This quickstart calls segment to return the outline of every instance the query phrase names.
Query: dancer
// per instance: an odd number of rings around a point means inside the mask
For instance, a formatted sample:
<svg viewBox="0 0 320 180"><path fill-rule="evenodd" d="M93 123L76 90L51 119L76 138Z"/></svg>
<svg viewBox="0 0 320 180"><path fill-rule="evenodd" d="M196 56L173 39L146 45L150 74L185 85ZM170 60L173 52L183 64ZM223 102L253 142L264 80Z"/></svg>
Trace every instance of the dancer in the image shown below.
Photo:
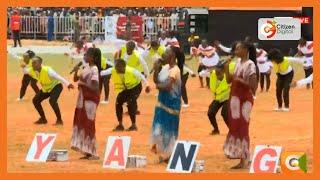
<svg viewBox="0 0 320 180"><path fill-rule="evenodd" d="M128 41L124 49L123 47L120 52L121 52L120 57L125 61L128 66L133 68L137 70L141 73L147 78L150 73L149 70L148 66L146 62L143 58L141 54L136 50L136 43L133 41ZM139 109L138 111L137 109L137 115L141 114L140 113ZM138 97L140 95L139 93ZM141 91L140 92L141 94Z"/></svg>
<svg viewBox="0 0 320 180"><path fill-rule="evenodd" d="M89 48L87 52L84 57L85 62L89 65L85 67L79 75L78 71L79 67L74 74L74 82L78 82L78 87L79 91L77 103L74 115L73 127L73 131L71 141L71 149L78 151L84 154L84 157L79 159L95 160L99 159L96 148L96 133L95 124L96 112L99 102L100 97L99 88L99 74L97 65L94 59L97 59L97 55L94 48Z"/></svg>
<svg viewBox="0 0 320 180"><path fill-rule="evenodd" d="M305 73L305 77L307 78L309 76L313 73L313 41L307 41L303 38L302 37L299 41L298 47L298 53L295 55L302 58L303 60L303 65ZM307 89L310 89L310 83L306 85Z"/></svg>
<svg viewBox="0 0 320 180"><path fill-rule="evenodd" d="M159 154L159 162L165 162L167 163L169 159L172 152L175 141L178 139L179 125L179 117L181 106L181 85L180 70L176 64L176 59L174 51L172 47L167 49L164 55L164 61L167 63L162 68L161 61L158 61L155 65L154 81L159 92L158 97L158 102L155 108L154 118L152 128L152 137L151 142L152 146L151 151L156 154Z"/></svg>
<svg viewBox="0 0 320 180"><path fill-rule="evenodd" d="M188 95L186 85L190 74L192 78L193 77L196 77L195 73L188 67L185 65L184 64L183 73L183 74L181 78L181 93L183 102L182 107L187 108L190 106L188 98Z"/></svg>
<svg viewBox="0 0 320 180"><path fill-rule="evenodd" d="M203 39L200 44L196 55L200 57L199 62L199 64L198 73L202 72L201 71L214 66L218 63L219 59L219 57L217 53L215 48L209 45L206 39ZM203 82L203 78L200 76L199 75L200 87L202 88L204 87ZM209 89L210 86L210 80L208 76L206 79L206 84Z"/></svg>
<svg viewBox="0 0 320 180"><path fill-rule="evenodd" d="M55 124L53 125L63 125L63 121L62 120L59 106L57 102L60 95L63 89L61 82L66 85L68 89L72 89L75 87L74 86L54 71L51 67L42 65L43 61L41 57L37 56L36 56L32 58L32 67L28 68L24 68L25 73L30 75L31 77L35 79L41 84L42 88L35 96L33 99L33 103L40 116L39 120L34 123L37 124L46 124L47 120L41 104L42 101L48 98L49 98L49 102L51 106L55 113L57 119Z"/></svg>
<svg viewBox="0 0 320 180"><path fill-rule="evenodd" d="M273 110L276 111L281 111L288 112L289 110L289 97L290 85L294 76L294 71L291 65L290 66L290 62L294 62L292 61L303 63L303 59L299 58L291 57L285 57L279 49L271 49L269 53L268 54L268 59L270 59L273 63L274 69L277 75L276 89L276 93L278 105L279 106ZM284 103L284 108L283 105L283 101Z"/></svg>
<svg viewBox="0 0 320 180"><path fill-rule="evenodd" d="M221 117L222 115L224 121L228 128L228 103L230 92L230 84L227 82L224 70L224 65L227 61L219 61L219 62L215 68L214 69L213 68L211 74L209 70L200 72L199 75L203 77L207 77L210 76L210 88L214 96L214 99L210 105L207 114L211 124L213 127L213 131L212 129L211 135L216 135L220 134L220 130L219 130L216 118L216 114L217 114L220 108L222 108L221 111Z"/></svg>
<svg viewBox="0 0 320 180"><path fill-rule="evenodd" d="M227 157L233 159L240 159L240 163L232 168L237 169L242 168L246 168L248 165L248 161L250 157L250 152L249 147L250 143L249 138L249 127L250 115L252 108L254 99L253 98L257 87L256 62L256 51L254 47L250 43L246 42L241 42L236 45L235 54L239 59L236 65L235 72L233 75L230 74L229 69L229 63L224 64L227 82L231 83L231 89L228 110L228 116L229 132L226 139L224 146L224 152Z"/></svg>
<svg viewBox="0 0 320 180"><path fill-rule="evenodd" d="M144 60L145 59L147 58L152 60L153 62L153 63L161 57L164 53L166 49L166 47L162 45L161 45L156 41L151 41L150 46L150 48L149 49L144 51L143 56Z"/></svg>
<svg viewBox="0 0 320 180"><path fill-rule="evenodd" d="M103 77L99 75L99 86L100 96L102 92L102 88L104 88L104 100L103 100L99 103L104 104L108 104L109 102L109 87L111 75L103 76ZM97 66L99 70L99 65L101 68L99 71L105 70L114 66L114 64L108 59L101 54L101 50L99 48L95 48L97 55L96 53L96 58L100 58L100 64L97 65Z"/></svg>
<svg viewBox="0 0 320 180"><path fill-rule="evenodd" d="M174 31L170 31L169 34L169 36L166 46L172 46L180 48L180 44L177 38L176 37L176 32Z"/></svg>
<svg viewBox="0 0 320 180"><path fill-rule="evenodd" d="M113 131L123 131L124 127L122 121L123 117L123 103L127 103L128 107L128 111L131 121L132 125L126 131L137 131L136 121L137 107L137 100L141 92L142 88L141 79L145 83L146 87L145 92L148 93L150 92L150 88L146 79L144 75L137 70L127 65L125 61L121 59L117 59L115 62L115 67L104 70L101 72L101 76L111 75L114 85L115 92L118 93L116 100L116 113L119 124Z"/></svg>
<svg viewBox="0 0 320 180"><path fill-rule="evenodd" d="M72 48L71 47L69 52L64 53L65 56L69 56L71 61L70 60L70 65L71 67L74 63L74 60L79 59L77 60L81 60L84 65L85 63L85 61L83 59L84 55L89 48L95 47L94 44L90 43L86 43L85 44L84 39L81 40L76 42L75 45L75 49Z"/></svg>
<svg viewBox="0 0 320 180"><path fill-rule="evenodd" d="M37 80L32 78L31 76L27 74L23 71L24 73L22 80L22 82L20 90L20 95L18 99L17 97L17 101L22 101L24 96L25 96L26 90L29 84L30 84L32 88L36 94L39 92L39 89L37 85ZM32 60L31 60L35 55L35 53L33 51L29 50L23 54L23 57L18 56L15 54L11 54L13 57L17 59L22 61L20 66L24 68L31 68L32 66Z"/></svg>
<svg viewBox="0 0 320 180"><path fill-rule="evenodd" d="M261 92L263 92L264 88L264 79L266 79L266 92L270 91L269 90L271 81L270 78L272 68L272 64L269 60L268 62L267 52L264 50L260 48L256 48L257 54L257 63L260 75L260 84Z"/></svg>
<svg viewBox="0 0 320 180"><path fill-rule="evenodd" d="M158 43L162 46L167 46L168 42L169 39L167 38L166 33L165 31L161 31L160 34L160 38L159 36Z"/></svg>
<svg viewBox="0 0 320 180"><path fill-rule="evenodd" d="M122 48L120 52L120 55L121 59L125 60L126 64L131 67L136 69L142 73L147 77L149 75L149 71L148 66L146 62L143 58L141 54L136 50L135 51L136 45L134 41L128 41L126 45L126 48Z"/></svg>

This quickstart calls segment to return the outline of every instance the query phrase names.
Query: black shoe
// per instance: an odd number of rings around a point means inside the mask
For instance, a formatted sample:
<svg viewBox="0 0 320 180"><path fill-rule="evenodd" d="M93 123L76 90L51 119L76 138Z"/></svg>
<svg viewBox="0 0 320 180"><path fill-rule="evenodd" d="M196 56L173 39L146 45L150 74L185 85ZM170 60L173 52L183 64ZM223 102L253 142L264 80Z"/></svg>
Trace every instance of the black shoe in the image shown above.
<svg viewBox="0 0 320 180"><path fill-rule="evenodd" d="M124 126L122 125L118 125L117 127L113 129L114 132L123 131L124 131Z"/></svg>
<svg viewBox="0 0 320 180"><path fill-rule="evenodd" d="M34 122L34 124L39 124L37 125L42 124L47 124L47 120L42 118L41 117L38 121Z"/></svg>
<svg viewBox="0 0 320 180"><path fill-rule="evenodd" d="M134 124L130 126L126 131L137 131L138 130L136 125Z"/></svg>
<svg viewBox="0 0 320 180"><path fill-rule="evenodd" d="M220 134L219 130L214 130L209 134L212 135L219 135Z"/></svg>
<svg viewBox="0 0 320 180"><path fill-rule="evenodd" d="M63 121L61 120L57 120L55 124L52 125L57 126L62 126L63 125Z"/></svg>

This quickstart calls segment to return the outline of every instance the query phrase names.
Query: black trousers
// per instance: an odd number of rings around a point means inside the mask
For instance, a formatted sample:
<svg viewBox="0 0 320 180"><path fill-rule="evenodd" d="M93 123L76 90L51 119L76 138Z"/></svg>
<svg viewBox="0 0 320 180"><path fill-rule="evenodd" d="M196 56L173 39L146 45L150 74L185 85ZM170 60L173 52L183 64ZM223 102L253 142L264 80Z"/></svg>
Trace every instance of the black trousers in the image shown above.
<svg viewBox="0 0 320 180"><path fill-rule="evenodd" d="M182 82L181 87L182 98L184 102L184 104L188 104L188 98L187 94L186 85L189 75L189 73L187 73L183 75L181 79Z"/></svg>
<svg viewBox="0 0 320 180"><path fill-rule="evenodd" d="M207 114L211 124L213 126L214 130L215 131L219 131L218 124L217 125L216 115L219 109L222 107L221 112L221 116L222 116L225 123L228 127L228 100L224 101L225 102L221 102L214 100L213 100L209 107Z"/></svg>
<svg viewBox="0 0 320 180"><path fill-rule="evenodd" d="M102 88L104 88L105 97L104 100L107 101L108 101L109 97L109 86L111 75L107 75L107 76L100 77L99 84L100 95L102 92Z"/></svg>
<svg viewBox="0 0 320 180"><path fill-rule="evenodd" d="M271 83L270 78L270 73L260 73L260 86L262 91L264 88L264 81L266 78L266 91L268 91L270 87L270 81Z"/></svg>
<svg viewBox="0 0 320 180"><path fill-rule="evenodd" d="M36 94L39 92L39 89L37 85L37 80L33 79L30 75L26 74L25 74L22 79L22 82L20 90L20 98L21 100L24 96L26 92L26 90L29 84L30 84L32 88Z"/></svg>
<svg viewBox="0 0 320 180"><path fill-rule="evenodd" d="M122 124L123 114L123 104L126 103L127 103L129 115L131 120L132 124L135 124L136 122L136 114L138 106L137 105L137 100L142 90L142 85L141 83L135 87L134 88L125 90L119 93L116 99L116 105L115 103L116 109L116 114L119 124Z"/></svg>
<svg viewBox="0 0 320 180"><path fill-rule="evenodd" d="M305 78L306 78L312 74L313 74L313 67L309 67L311 68L306 68L304 69L305 73ZM308 83L307 86L307 88L310 88L310 83ZM313 87L313 82L312 85Z"/></svg>
<svg viewBox="0 0 320 180"><path fill-rule="evenodd" d="M18 30L14 30L12 31L13 33L14 47L17 47L17 41L19 45L21 48L22 45L21 44L20 35L20 31Z"/></svg>
<svg viewBox="0 0 320 180"><path fill-rule="evenodd" d="M276 94L278 103L278 107L281 108L282 108L283 101L286 108L289 108L289 97L290 85L292 81L294 75L294 71L292 70L291 72L285 75L282 75L278 73L277 75L276 90Z"/></svg>
<svg viewBox="0 0 320 180"><path fill-rule="evenodd" d="M58 84L53 88L51 92L47 93L46 93L41 90L37 93L33 99L33 103L40 116L42 119L46 119L45 114L42 107L41 102L46 99L49 98L49 102L52 108L53 109L57 119L57 121L60 121L61 119L61 115L59 107L57 102L60 95L63 89L63 88L62 84Z"/></svg>

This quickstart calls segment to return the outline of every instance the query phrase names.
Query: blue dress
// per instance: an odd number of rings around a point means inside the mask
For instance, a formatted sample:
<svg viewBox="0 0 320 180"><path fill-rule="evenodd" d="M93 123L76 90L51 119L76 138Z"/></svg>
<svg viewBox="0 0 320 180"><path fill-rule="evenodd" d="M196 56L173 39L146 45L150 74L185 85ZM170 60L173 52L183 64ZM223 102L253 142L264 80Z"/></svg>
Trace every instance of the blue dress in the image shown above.
<svg viewBox="0 0 320 180"><path fill-rule="evenodd" d="M175 81L172 90L170 91L159 90L158 101L155 110L152 128L152 144L156 144L159 153L167 154L171 154L174 144L178 137L179 123L179 117L181 106L181 83L180 72L177 66L169 70L169 66L167 65L162 68L158 78L161 84L166 85L169 81L169 73L172 78L172 69L175 75ZM163 78L160 77L162 73L167 74L167 77Z"/></svg>

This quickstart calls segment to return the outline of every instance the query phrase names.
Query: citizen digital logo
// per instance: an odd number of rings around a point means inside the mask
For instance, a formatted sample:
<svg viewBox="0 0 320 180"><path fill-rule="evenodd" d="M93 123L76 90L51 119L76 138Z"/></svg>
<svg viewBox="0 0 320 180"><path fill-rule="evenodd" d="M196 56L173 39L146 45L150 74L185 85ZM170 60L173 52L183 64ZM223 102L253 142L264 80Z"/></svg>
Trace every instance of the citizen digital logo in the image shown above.
<svg viewBox="0 0 320 180"><path fill-rule="evenodd" d="M301 36L301 23L299 19L290 17L281 17L277 18L260 18L258 21L258 38L261 40L299 40Z"/></svg>
<svg viewBox="0 0 320 180"><path fill-rule="evenodd" d="M277 33L283 34L290 33L294 33L294 30L297 28L293 25L282 24L278 24L276 25L277 29Z"/></svg>

